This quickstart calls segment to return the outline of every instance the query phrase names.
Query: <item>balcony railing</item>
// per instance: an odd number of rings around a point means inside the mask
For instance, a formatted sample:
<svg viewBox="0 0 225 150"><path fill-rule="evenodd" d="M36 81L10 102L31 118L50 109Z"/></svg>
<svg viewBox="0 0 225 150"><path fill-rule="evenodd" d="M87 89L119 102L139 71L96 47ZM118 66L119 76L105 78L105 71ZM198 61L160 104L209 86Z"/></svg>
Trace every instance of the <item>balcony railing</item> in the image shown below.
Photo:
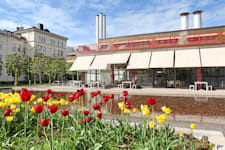
<svg viewBox="0 0 225 150"><path fill-rule="evenodd" d="M78 46L78 52L80 53L97 52L110 51L131 50L150 49L155 48L172 47L193 46L199 45L220 44L225 43L225 32L212 32L214 33L209 33L197 34L187 35L173 36L156 38L146 39L131 40L115 42L108 42L95 44L85 45Z"/></svg>

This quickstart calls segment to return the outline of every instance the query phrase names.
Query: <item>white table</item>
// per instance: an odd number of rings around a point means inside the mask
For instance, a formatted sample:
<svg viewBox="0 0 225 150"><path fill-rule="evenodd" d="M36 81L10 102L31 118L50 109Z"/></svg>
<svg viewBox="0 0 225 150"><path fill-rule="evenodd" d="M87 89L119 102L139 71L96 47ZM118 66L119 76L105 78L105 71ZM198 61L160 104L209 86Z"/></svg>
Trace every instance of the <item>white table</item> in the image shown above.
<svg viewBox="0 0 225 150"><path fill-rule="evenodd" d="M124 84L130 84L130 88L132 88L132 81L123 81L122 84L122 88L124 88Z"/></svg>
<svg viewBox="0 0 225 150"><path fill-rule="evenodd" d="M208 91L208 82L202 81L198 81L194 82L194 89L197 90L197 85L200 84L205 84L206 86L206 91Z"/></svg>
<svg viewBox="0 0 225 150"><path fill-rule="evenodd" d="M94 87L94 85L98 86L96 87L99 88L99 83L100 85L99 81L93 81L91 83Z"/></svg>

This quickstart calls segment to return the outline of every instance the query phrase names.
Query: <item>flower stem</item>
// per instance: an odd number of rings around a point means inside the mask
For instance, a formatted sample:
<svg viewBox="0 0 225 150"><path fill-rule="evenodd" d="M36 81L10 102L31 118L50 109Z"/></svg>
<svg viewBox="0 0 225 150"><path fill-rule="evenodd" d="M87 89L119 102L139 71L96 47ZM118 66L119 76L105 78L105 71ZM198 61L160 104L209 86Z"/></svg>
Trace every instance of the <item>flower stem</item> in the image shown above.
<svg viewBox="0 0 225 150"><path fill-rule="evenodd" d="M45 131L45 126L44 129L44 134L49 145L49 146L51 150L51 145L49 141Z"/></svg>
<svg viewBox="0 0 225 150"><path fill-rule="evenodd" d="M62 147L64 142L63 139L63 135L64 123L64 117L63 120L61 135L61 145Z"/></svg>
<svg viewBox="0 0 225 150"><path fill-rule="evenodd" d="M54 143L53 134L53 115L51 115L51 135L52 141L51 145L52 143L51 150L53 150L53 141Z"/></svg>
<svg viewBox="0 0 225 150"><path fill-rule="evenodd" d="M26 122L27 116L26 118L27 112L27 104L25 102L25 106L24 119L24 129L25 143L25 150L27 150L27 140L26 133L27 135L26 130Z"/></svg>

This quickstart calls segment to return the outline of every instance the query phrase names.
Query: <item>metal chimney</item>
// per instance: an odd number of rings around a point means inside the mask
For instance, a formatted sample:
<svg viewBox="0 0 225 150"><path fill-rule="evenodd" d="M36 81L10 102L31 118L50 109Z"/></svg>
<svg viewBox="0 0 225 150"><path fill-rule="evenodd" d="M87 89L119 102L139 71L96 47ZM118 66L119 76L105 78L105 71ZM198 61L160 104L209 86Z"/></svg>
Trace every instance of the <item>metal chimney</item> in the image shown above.
<svg viewBox="0 0 225 150"><path fill-rule="evenodd" d="M103 15L103 36L102 37L103 39L106 38L106 17L107 16Z"/></svg>
<svg viewBox="0 0 225 150"><path fill-rule="evenodd" d="M203 11L195 11L191 14L193 14L194 28L201 28L202 26L202 19L201 15Z"/></svg>
<svg viewBox="0 0 225 150"><path fill-rule="evenodd" d="M102 39L106 38L106 16L102 13L100 13L100 14L96 16L96 44L98 41L98 39Z"/></svg>
<svg viewBox="0 0 225 150"><path fill-rule="evenodd" d="M99 35L99 15L96 15L96 43L98 43Z"/></svg>
<svg viewBox="0 0 225 150"><path fill-rule="evenodd" d="M103 13L100 13L99 16L99 39L102 39L103 37Z"/></svg>
<svg viewBox="0 0 225 150"><path fill-rule="evenodd" d="M181 29L184 30L188 29L189 27L189 13L187 12L182 13L180 14L181 18Z"/></svg>

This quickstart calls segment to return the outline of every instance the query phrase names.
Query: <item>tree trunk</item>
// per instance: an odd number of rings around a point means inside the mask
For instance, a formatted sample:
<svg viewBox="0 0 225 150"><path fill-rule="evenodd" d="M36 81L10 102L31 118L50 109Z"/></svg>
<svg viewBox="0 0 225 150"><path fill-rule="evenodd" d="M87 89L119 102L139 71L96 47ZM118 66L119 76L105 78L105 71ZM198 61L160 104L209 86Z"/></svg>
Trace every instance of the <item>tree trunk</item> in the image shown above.
<svg viewBox="0 0 225 150"><path fill-rule="evenodd" d="M36 84L36 74L34 74L34 84Z"/></svg>
<svg viewBox="0 0 225 150"><path fill-rule="evenodd" d="M41 72L39 72L39 83L42 84L42 79Z"/></svg>
<svg viewBox="0 0 225 150"><path fill-rule="evenodd" d="M74 80L74 75L72 75L72 80Z"/></svg>
<svg viewBox="0 0 225 150"><path fill-rule="evenodd" d="M51 73L49 76L49 83L51 83Z"/></svg>
<svg viewBox="0 0 225 150"><path fill-rule="evenodd" d="M18 74L19 73L15 72L14 79L14 85L17 86L18 84Z"/></svg>

